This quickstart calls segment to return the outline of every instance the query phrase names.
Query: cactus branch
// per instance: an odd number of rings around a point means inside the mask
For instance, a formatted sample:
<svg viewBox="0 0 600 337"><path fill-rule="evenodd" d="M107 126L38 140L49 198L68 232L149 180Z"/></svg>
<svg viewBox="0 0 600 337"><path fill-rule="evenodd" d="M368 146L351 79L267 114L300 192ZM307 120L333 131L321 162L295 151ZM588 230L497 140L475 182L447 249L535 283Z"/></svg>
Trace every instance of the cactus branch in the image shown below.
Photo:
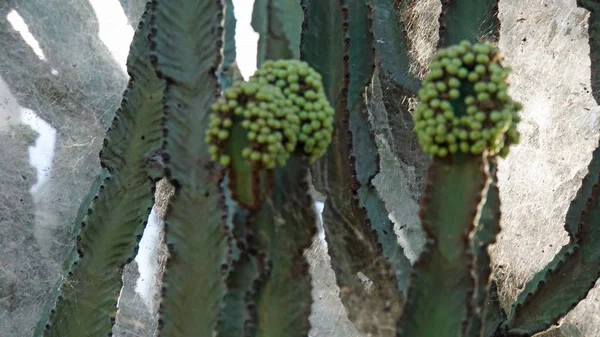
<svg viewBox="0 0 600 337"><path fill-rule="evenodd" d="M372 229L367 227L365 214L360 208L355 196L358 186L351 156L352 140L348 125L349 114L348 105L348 93L352 75L349 71L350 56L348 49L348 9L344 1L333 0L305 1L305 17L301 49L302 58L322 74L325 91L336 112L334 124L335 131L331 146L325 160L319 161L313 171L317 190L326 191L327 198L323 214L324 226L333 268L341 291L340 296L348 312L349 317L360 332L378 334L381 325L394 326L400 314L403 301L400 291L396 287L395 272L386 259L380 253L380 249L372 233ZM358 276L360 272L373 283L375 287L365 287ZM326 44L329 48L321 49Z"/></svg>
<svg viewBox="0 0 600 337"><path fill-rule="evenodd" d="M301 337L307 336L310 329L309 318L311 311L312 299L310 295L312 286L308 263L304 256L304 251L309 248L316 230L316 217L312 199L308 193L308 165L302 155L293 155L285 167L275 169L272 193L249 224L254 233L254 246L265 253L269 268L269 274L257 288L255 295L257 322L256 337L280 336Z"/></svg>
<svg viewBox="0 0 600 337"><path fill-rule="evenodd" d="M175 192L168 205L165 218L166 240L170 253L163 280L163 297L160 310L159 328L162 334L169 336L211 336L217 323L218 315L225 288L221 271L226 261L225 209L220 184L222 176L217 168L210 161L206 145L202 140L206 131L211 104L219 89L216 73L221 61L223 7L221 1L153 0L154 11L152 19L152 61L158 73L167 80L163 109L166 115L163 124L164 141L163 148L166 166L166 176L175 188Z"/></svg>
<svg viewBox="0 0 600 337"><path fill-rule="evenodd" d="M429 169L420 215L428 240L424 252L414 266L414 272L405 310L400 323L401 336L412 337L463 336L469 318L472 313L472 303L471 299L475 284L471 274L472 254L470 250L468 237L478 218L488 178L485 156L466 158L462 156L447 159L435 158Z"/></svg>
<svg viewBox="0 0 600 337"><path fill-rule="evenodd" d="M257 58L257 66L260 67L266 60L289 59L299 59L299 48L300 32L302 20L302 9L299 0L255 0L252 18L252 26L259 35Z"/></svg>
<svg viewBox="0 0 600 337"><path fill-rule="evenodd" d="M410 73L411 59L409 53L410 46L406 34L405 27L400 19L402 11L406 5L406 1L391 0L369 0L373 13L373 31L379 66L383 74L392 79L395 84L406 94L415 97L421 82Z"/></svg>
<svg viewBox="0 0 600 337"><path fill-rule="evenodd" d="M486 312L493 313L499 309L492 307L495 303L488 296L490 291L492 271L491 264L491 260L488 250L489 245L496 242L496 238L501 229L500 224L500 200L497 176L497 167L496 158L489 158L489 169L490 181L484 205L482 209L480 219L470 241L472 253L474 258L473 262L475 281L475 290L473 294L473 314L470 319L468 324L466 337L478 337L482 336L482 331L494 331L500 322L492 319L491 322L486 316Z"/></svg>
<svg viewBox="0 0 600 337"><path fill-rule="evenodd" d="M385 257L393 267L399 290L405 295L408 289L408 283L411 271L411 265L398 241L384 202L372 182L380 170L380 158L378 150L369 120L366 101L367 88L370 84L375 66L375 51L372 27L372 9L363 0L348 0L348 19L349 27L346 41L349 41L350 84L348 90L349 129L351 136L351 158L357 182L359 187L356 192L359 200L359 207L363 208L366 215L367 226L372 229Z"/></svg>
<svg viewBox="0 0 600 337"><path fill-rule="evenodd" d="M440 25L438 46L441 47L457 44L465 39L482 41L493 43L498 42L500 31L500 22L498 18L498 0L442 0L442 11L439 20Z"/></svg>
<svg viewBox="0 0 600 337"><path fill-rule="evenodd" d="M84 213L78 216L81 222L81 229L77 237L76 250L77 256L73 256L72 265L61 288L57 303L51 312L50 320L44 327L44 336L93 336L110 334L115 320L117 298L122 287L121 272L125 264L131 261L136 254L137 246L154 200L153 196L157 172L147 166L147 154L159 149L161 139L160 120L162 116L161 101L164 82L157 78L149 62L148 47L148 9L142 18L133 40L127 64L131 79L124 94L123 99L105 139L100 155L102 170L92 191L93 199L83 209Z"/></svg>

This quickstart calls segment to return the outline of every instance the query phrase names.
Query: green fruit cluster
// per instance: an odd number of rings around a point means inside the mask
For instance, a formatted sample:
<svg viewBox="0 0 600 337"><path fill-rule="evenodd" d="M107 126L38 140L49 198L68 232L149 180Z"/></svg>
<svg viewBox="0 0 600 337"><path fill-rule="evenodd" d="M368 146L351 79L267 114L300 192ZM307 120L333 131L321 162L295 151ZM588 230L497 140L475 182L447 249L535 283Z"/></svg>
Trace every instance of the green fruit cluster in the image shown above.
<svg viewBox="0 0 600 337"><path fill-rule="evenodd" d="M227 144L232 132L245 132L247 144L240 155L245 159L267 169L272 169L277 166L283 166L290 155L300 147L308 157L310 164L324 154L331 140L333 129L333 110L326 99L321 82L321 76L304 62L293 60L266 61L248 82L235 82L213 106L205 141L209 144L209 151L213 160L224 166L230 166L233 154L226 152Z"/></svg>
<svg viewBox="0 0 600 337"><path fill-rule="evenodd" d="M418 93L420 101L413 116L419 141L425 152L431 155L442 157L457 153L466 153L478 155L486 151L491 155L507 156L510 145L519 143L519 134L517 130L517 124L520 120L518 113L522 108L521 104L512 100L507 93L508 87L506 80L511 68L504 68L500 63L499 50L489 44L473 44L463 40L460 44L439 50L430 64L430 71L423 80L422 87Z"/></svg>
<svg viewBox="0 0 600 337"><path fill-rule="evenodd" d="M300 118L300 132L297 139L302 145L302 149L309 157L309 162L312 163L325 153L332 137L333 129L334 110L330 105L324 91L321 76L305 62L297 60L268 60L263 65L250 79L250 83L258 83L262 85L273 85L281 89L293 114Z"/></svg>

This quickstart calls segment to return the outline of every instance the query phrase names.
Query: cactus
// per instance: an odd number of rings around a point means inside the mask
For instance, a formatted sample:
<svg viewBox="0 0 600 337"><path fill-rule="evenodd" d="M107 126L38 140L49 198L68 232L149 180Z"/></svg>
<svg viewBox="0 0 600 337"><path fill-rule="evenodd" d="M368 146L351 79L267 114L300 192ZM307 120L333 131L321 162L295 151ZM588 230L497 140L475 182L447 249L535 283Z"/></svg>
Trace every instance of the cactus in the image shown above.
<svg viewBox="0 0 600 337"><path fill-rule="evenodd" d="M323 215L326 237L342 301L358 331L379 336L431 337L435 336L468 337L528 336L546 330L584 298L600 275L598 246L600 147L595 151L586 176L564 222L571 241L525 286L508 316L499 305L488 248L500 234L500 199L497 164L519 140L520 104L509 97L507 80L509 73L495 44L499 29L496 1L442 1L438 50L422 80L410 73L409 44L399 17L406 3L389 0L256 0L252 25L260 34L257 72L246 82L237 74L234 32L236 23L231 0L153 0L147 7L134 38L127 65L131 79L100 153L102 170L82 204L77 220L82 225L64 275L34 336L111 336L123 265L132 259L152 204L155 182L165 176L175 188L164 219L169 256L163 281L159 326L162 336L237 337L307 336L310 327L312 281L304 255L316 232L316 215L309 192L311 183L327 197ZM389 85L381 103L389 111L406 107L389 103L402 95L419 100L410 122L415 127L402 137L413 137L422 147L423 164L429 166L419 215L427 240L423 254L412 266L397 240L386 205L371 182L379 172L380 159L373 131L371 87ZM590 36L598 35L598 6L593 1L579 0L579 4L590 11ZM598 99L597 40L591 39L594 96ZM373 287L365 289L360 273L372 281Z"/></svg>

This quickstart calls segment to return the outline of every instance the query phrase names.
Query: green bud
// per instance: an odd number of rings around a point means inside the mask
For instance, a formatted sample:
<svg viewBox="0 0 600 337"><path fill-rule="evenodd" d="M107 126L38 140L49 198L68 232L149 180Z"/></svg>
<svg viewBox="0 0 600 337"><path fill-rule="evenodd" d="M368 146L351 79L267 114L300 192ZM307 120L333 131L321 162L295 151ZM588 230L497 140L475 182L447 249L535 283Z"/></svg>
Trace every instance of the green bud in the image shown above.
<svg viewBox="0 0 600 337"><path fill-rule="evenodd" d="M460 93L459 90L455 89L451 89L448 94L451 99L458 99L460 97Z"/></svg>
<svg viewBox="0 0 600 337"><path fill-rule="evenodd" d="M475 61L475 55L472 53L470 52L466 54L462 57L464 63L470 65L474 63Z"/></svg>
<svg viewBox="0 0 600 337"><path fill-rule="evenodd" d="M223 130L219 131L219 132L217 136L220 140L226 140L229 136L229 132L226 130Z"/></svg>
<svg viewBox="0 0 600 337"><path fill-rule="evenodd" d="M476 57L476 62L480 64L485 64L489 62L490 60L488 55L484 54L478 54Z"/></svg>
<svg viewBox="0 0 600 337"><path fill-rule="evenodd" d="M480 92L482 93L478 93L477 97L478 101L482 102L490 100L490 95L486 92Z"/></svg>
<svg viewBox="0 0 600 337"><path fill-rule="evenodd" d="M460 80L455 77L451 77L448 81L448 85L451 89L452 88L456 89L460 87Z"/></svg>
<svg viewBox="0 0 600 337"><path fill-rule="evenodd" d="M220 163L221 165L226 167L230 165L231 161L231 158L229 156L225 155L222 155L220 159Z"/></svg>

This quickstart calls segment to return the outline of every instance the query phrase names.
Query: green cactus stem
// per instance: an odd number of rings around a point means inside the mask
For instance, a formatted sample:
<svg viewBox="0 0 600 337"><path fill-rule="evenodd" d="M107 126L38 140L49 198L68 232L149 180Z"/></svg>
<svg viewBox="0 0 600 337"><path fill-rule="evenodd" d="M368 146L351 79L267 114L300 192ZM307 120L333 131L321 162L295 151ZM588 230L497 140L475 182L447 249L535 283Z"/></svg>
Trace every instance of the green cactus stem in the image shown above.
<svg viewBox="0 0 600 337"><path fill-rule="evenodd" d="M402 13L407 5L407 1L383 0L370 0L373 10L373 33L376 40L375 47L377 51L377 56L382 73L391 79L406 94L412 96L416 96L421 82L410 72L412 62L409 54L410 46L406 33L406 29L401 18Z"/></svg>
<svg viewBox="0 0 600 337"><path fill-rule="evenodd" d="M90 193L93 198L85 200L78 218L82 226L76 238L76 254L69 259L68 272L65 276L56 302L50 313L50 319L42 323L44 336L110 336L115 320L117 300L122 287L121 272L124 266L134 258L143 229L152 205L156 178L148 165L148 154L160 148L161 135L160 122L162 115L161 104L164 82L158 79L150 64L148 51L149 13L147 9L139 25L133 40L127 64L131 78L118 111L106 136L100 155L102 170ZM43 333L38 329L33 335L38 336Z"/></svg>
<svg viewBox="0 0 600 337"><path fill-rule="evenodd" d="M368 183L371 174L377 171L377 156L371 153L365 158L369 163L357 162L352 149L362 150L359 144L353 144L353 138L364 134L350 134L350 123L360 123L360 117L350 121L351 112L356 118L359 113L365 83L373 70L370 57L362 58L365 53L372 53L373 46L369 44L370 35L368 8L359 2L330 0L307 0L303 2L305 13L301 47L302 59L309 63L322 75L325 93L335 108L334 126L336 130L325 159L313 165L312 172L316 188L327 196L323 213L323 220L328 248L337 282L341 290L340 296L350 319L361 333L380 334L380 326L395 326L402 310L403 298L397 286L396 272L387 258L380 253L382 248L374 234L388 228L387 239L395 236L389 222L373 223L371 229L364 207L373 205L373 210L382 212L381 203L364 202L361 206L356 198L359 187L356 168L360 166L362 182ZM366 287L357 275L362 275L370 280L375 287ZM368 184L362 192L364 197L369 196L376 197ZM374 222L383 219L380 214L372 214ZM350 28L350 21L359 22L361 26ZM368 130L369 122L361 125ZM395 331L390 331L385 334L393 335Z"/></svg>
<svg viewBox="0 0 600 337"><path fill-rule="evenodd" d="M320 75L304 62L293 60L269 60L246 82L235 82L211 108L210 123L205 139L212 160L227 168L231 193L230 213L233 217L231 227L232 234L230 248L233 263L227 281L228 291L225 297L225 306L222 310L217 333L223 336L234 336L241 333L259 336L289 335L291 330L302 336L308 333L311 302L310 295L311 286L307 263L303 257L303 251L309 247L316 229L316 221L306 177L308 166L325 153L333 132L333 111L324 93Z"/></svg>
<svg viewBox="0 0 600 337"><path fill-rule="evenodd" d="M354 162L355 175L358 185L356 190L360 206L367 216L365 225L372 229L384 255L393 267L398 288L406 296L412 266L402 247L398 243L393 224L389 218L389 213L384 202L372 182L380 170L380 156L370 124L365 95L372 79L375 66L373 23L371 15L372 10L364 0L347 0L349 30L348 28L345 41L349 56L349 67L350 81L347 94L348 110L348 129L351 134L351 155Z"/></svg>
<svg viewBox="0 0 600 337"><path fill-rule="evenodd" d="M164 137L162 148L165 164L165 174L175 189L174 195L169 201L165 218L166 241L169 254L163 278L163 296L160 310L159 327L162 335L173 337L182 336L212 336L218 322L219 311L225 291L225 282L221 271L227 268L227 242L226 213L222 188L223 172L210 161L207 145L203 142L208 124L210 108L219 89L216 72L220 66L222 49L224 10L220 1L168 0L153 0L152 37L151 59L156 70L168 83L164 93L163 109L165 116L162 124Z"/></svg>
<svg viewBox="0 0 600 337"><path fill-rule="evenodd" d="M489 262L486 254L487 244L494 241L498 231L499 203L493 183L488 207L483 218L481 211L486 201L491 176L489 160L495 160L494 155L506 155L510 146L518 141L516 126L519 120L516 114L521 107L506 94L508 86L505 81L508 71L500 65L498 51L488 44L474 44L464 41L457 45L439 50L435 56L419 93L420 103L413 117L420 142L425 151L434 157L427 176L427 183L421 204L420 218L428 239L424 252L415 264L405 311L399 326L402 337L462 336L470 329L469 333L479 336L482 305L488 297Z"/></svg>
<svg viewBox="0 0 600 337"><path fill-rule="evenodd" d="M257 50L257 67L261 67L267 60L288 59L299 59L299 47L300 33L302 21L302 9L298 0L255 0L254 4L251 24L253 28L259 35Z"/></svg>
<svg viewBox="0 0 600 337"><path fill-rule="evenodd" d="M471 314L472 308L471 296L475 285L471 272L472 256L468 238L479 216L479 211L488 178L484 156L470 157L461 156L448 159L436 157L430 167L427 177L427 184L422 200L420 215L423 227L427 234L428 241L422 254L417 262L413 265L414 271L404 312L399 326L400 336L413 337L462 336L465 325Z"/></svg>
<svg viewBox="0 0 600 337"><path fill-rule="evenodd" d="M505 317L500 316L486 315L486 313L493 314L498 311L499 307L493 307L498 303L488 297L492 279L491 259L488 250L489 245L495 243L497 235L501 232L500 221L500 199L497 175L497 160L493 157L489 157L489 172L490 180L484 205L482 209L480 218L476 228L472 235L470 242L473 256L473 263L475 286L475 290L473 294L473 313L469 320L466 336L471 337L481 337L483 328L484 331L494 331Z"/></svg>
<svg viewBox="0 0 600 337"><path fill-rule="evenodd" d="M445 157L452 154L461 153L479 155L485 151L492 155L500 154L503 158L508 154L509 146L519 142L519 135L516 126L520 119L517 113L522 109L521 104L512 100L508 95L506 79L510 70L501 65L498 50L489 44L472 44L466 40L457 45L442 49L436 54L430 66L430 71L423 81L423 85L419 92L420 101L413 116L419 141L425 152L434 156Z"/></svg>
<svg viewBox="0 0 600 337"><path fill-rule="evenodd" d="M465 39L470 39L482 41L495 42L499 39L500 26L500 22L498 18L498 0L442 0L442 11L439 20L440 25L438 47L443 47L458 44Z"/></svg>
<svg viewBox="0 0 600 337"><path fill-rule="evenodd" d="M253 244L260 252L264 252L268 266L268 275L258 282L253 298L256 304L256 318L255 329L257 337L285 336L294 337L306 337L310 329L309 319L312 303L311 292L312 288L308 262L304 256L305 250L309 248L316 233L316 212L313 205L313 201L309 194L308 175L308 166L305 156L295 153L288 161L286 167L275 168L272 191L260 210L247 225L253 232Z"/></svg>

